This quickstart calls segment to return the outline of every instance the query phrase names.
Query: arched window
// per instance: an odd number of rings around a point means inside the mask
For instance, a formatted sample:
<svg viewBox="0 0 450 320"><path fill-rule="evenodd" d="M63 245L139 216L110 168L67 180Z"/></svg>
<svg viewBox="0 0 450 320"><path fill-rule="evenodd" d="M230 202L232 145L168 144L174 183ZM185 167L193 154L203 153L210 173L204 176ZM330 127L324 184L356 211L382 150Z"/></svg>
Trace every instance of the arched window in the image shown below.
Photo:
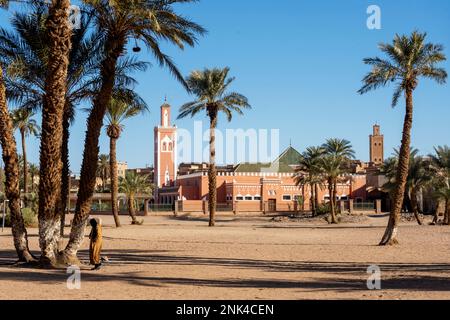
<svg viewBox="0 0 450 320"><path fill-rule="evenodd" d="M167 150L172 151L173 151L173 145L171 141L169 144L169 149Z"/></svg>
<svg viewBox="0 0 450 320"><path fill-rule="evenodd" d="M167 145L165 141L162 146L162 151L167 151Z"/></svg>

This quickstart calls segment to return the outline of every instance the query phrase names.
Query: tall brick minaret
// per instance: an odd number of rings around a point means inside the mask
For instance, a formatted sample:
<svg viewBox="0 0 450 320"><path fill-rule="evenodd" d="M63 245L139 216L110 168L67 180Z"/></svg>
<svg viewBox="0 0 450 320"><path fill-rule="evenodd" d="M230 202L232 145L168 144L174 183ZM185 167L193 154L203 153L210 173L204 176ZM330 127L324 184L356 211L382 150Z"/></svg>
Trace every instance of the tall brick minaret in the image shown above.
<svg viewBox="0 0 450 320"><path fill-rule="evenodd" d="M384 161L384 136L382 135L381 134L379 125L374 125L373 128L373 133L370 137L370 162L378 166L378 165L382 165Z"/></svg>
<svg viewBox="0 0 450 320"><path fill-rule="evenodd" d="M160 108L161 116L160 126L154 128L154 176L156 187L159 188L173 186L177 176L177 161L176 157L177 153L177 127L171 125L171 107L168 103L164 103Z"/></svg>

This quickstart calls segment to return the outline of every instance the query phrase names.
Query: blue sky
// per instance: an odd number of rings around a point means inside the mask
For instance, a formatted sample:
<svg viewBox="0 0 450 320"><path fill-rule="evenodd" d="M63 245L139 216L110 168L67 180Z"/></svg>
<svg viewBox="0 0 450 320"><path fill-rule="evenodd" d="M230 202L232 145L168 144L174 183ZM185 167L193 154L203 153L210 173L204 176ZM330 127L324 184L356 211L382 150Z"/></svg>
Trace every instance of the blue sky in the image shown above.
<svg viewBox="0 0 450 320"><path fill-rule="evenodd" d="M301 151L308 146L321 144L328 137L346 138L352 142L358 159L368 161L368 136L375 121L380 124L385 137L387 156L400 142L404 108L403 100L395 110L390 107L393 88L387 88L361 96L357 94L362 78L369 69L362 62L362 58L379 55L377 43L390 41L396 33L409 33L415 29L428 32L428 41L442 43L445 47L445 53L450 57L450 0L421 1L417 0L339 0L317 1L295 0L268 1L264 0L204 0L197 4L179 6L178 11L202 24L209 32L195 48L182 51L163 44L164 51L174 58L184 75L195 69L229 66L236 79L232 89L246 95L254 108L243 117L236 116L230 125L222 117L219 128L243 128L280 129L280 148L285 149L291 140L294 147ZM192 99L167 71L155 65L145 73L135 74L140 84L135 88L149 104L152 113L132 119L125 123L125 130L118 144L118 158L129 163L129 167L140 167L153 164L153 128L159 120L159 108L166 94L175 114L180 105ZM412 144L424 153L430 153L435 145L450 144L450 94L449 85L440 86L423 79L415 93L415 114ZM72 172L79 172L82 155L86 115L79 111L72 133L70 144ZM380 6L382 14L382 30L368 30L366 8L372 4ZM28 145L31 162L38 162L39 144L31 138ZM102 131L101 152L108 153L108 139ZM193 120L176 121L179 127L193 129ZM8 25L8 13L2 11L0 18L1 26ZM155 62L144 50L139 56L143 61ZM441 65L450 71L450 61ZM197 116L198 120L207 120L202 116Z"/></svg>

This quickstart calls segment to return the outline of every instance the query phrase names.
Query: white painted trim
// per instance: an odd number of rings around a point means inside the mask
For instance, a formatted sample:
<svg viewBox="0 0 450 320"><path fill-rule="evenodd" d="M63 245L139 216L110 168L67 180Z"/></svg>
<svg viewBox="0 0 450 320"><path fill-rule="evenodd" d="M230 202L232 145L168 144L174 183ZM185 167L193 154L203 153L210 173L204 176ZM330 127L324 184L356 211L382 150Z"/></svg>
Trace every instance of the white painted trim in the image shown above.
<svg viewBox="0 0 450 320"><path fill-rule="evenodd" d="M158 131L158 138L157 142L158 146L158 150L157 157L158 161L157 170L157 174L158 188L161 187L160 174L160 156L161 152L160 147L160 138L161 134L159 130Z"/></svg>
<svg viewBox="0 0 450 320"><path fill-rule="evenodd" d="M174 182L176 186L176 184L178 173L178 163L177 165L178 157L177 151L178 153L178 147L177 149L178 142L177 137L178 139L177 132L176 127L175 127L173 143L173 149L174 155L173 153L174 163Z"/></svg>

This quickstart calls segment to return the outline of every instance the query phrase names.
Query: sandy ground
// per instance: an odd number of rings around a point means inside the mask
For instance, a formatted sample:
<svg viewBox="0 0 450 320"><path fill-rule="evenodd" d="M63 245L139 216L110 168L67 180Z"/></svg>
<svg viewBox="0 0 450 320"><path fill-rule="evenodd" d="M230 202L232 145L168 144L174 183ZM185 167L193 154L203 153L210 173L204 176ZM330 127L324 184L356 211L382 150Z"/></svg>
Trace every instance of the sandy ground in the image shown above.
<svg viewBox="0 0 450 320"><path fill-rule="evenodd" d="M146 217L144 226L130 226L128 217L121 217L125 227L114 230L111 217L102 217L104 222L104 253L111 260L101 271L92 271L86 266L81 271L81 290L71 290L67 288L66 281L68 276L64 270L45 270L18 268L11 265L15 258L9 229L0 235L0 299L252 299L450 299L450 227L438 226L418 226L413 223L404 223L400 230L401 245L394 247L376 247L387 222L385 217L371 217L362 222L329 226L322 222L274 222L268 217L223 217L218 219L218 227L208 228L204 217L184 219L165 216ZM381 290L372 291L367 289L367 267L375 264L381 268ZM38 248L37 229L29 230L32 250ZM87 239L79 255L86 262L88 243Z"/></svg>

